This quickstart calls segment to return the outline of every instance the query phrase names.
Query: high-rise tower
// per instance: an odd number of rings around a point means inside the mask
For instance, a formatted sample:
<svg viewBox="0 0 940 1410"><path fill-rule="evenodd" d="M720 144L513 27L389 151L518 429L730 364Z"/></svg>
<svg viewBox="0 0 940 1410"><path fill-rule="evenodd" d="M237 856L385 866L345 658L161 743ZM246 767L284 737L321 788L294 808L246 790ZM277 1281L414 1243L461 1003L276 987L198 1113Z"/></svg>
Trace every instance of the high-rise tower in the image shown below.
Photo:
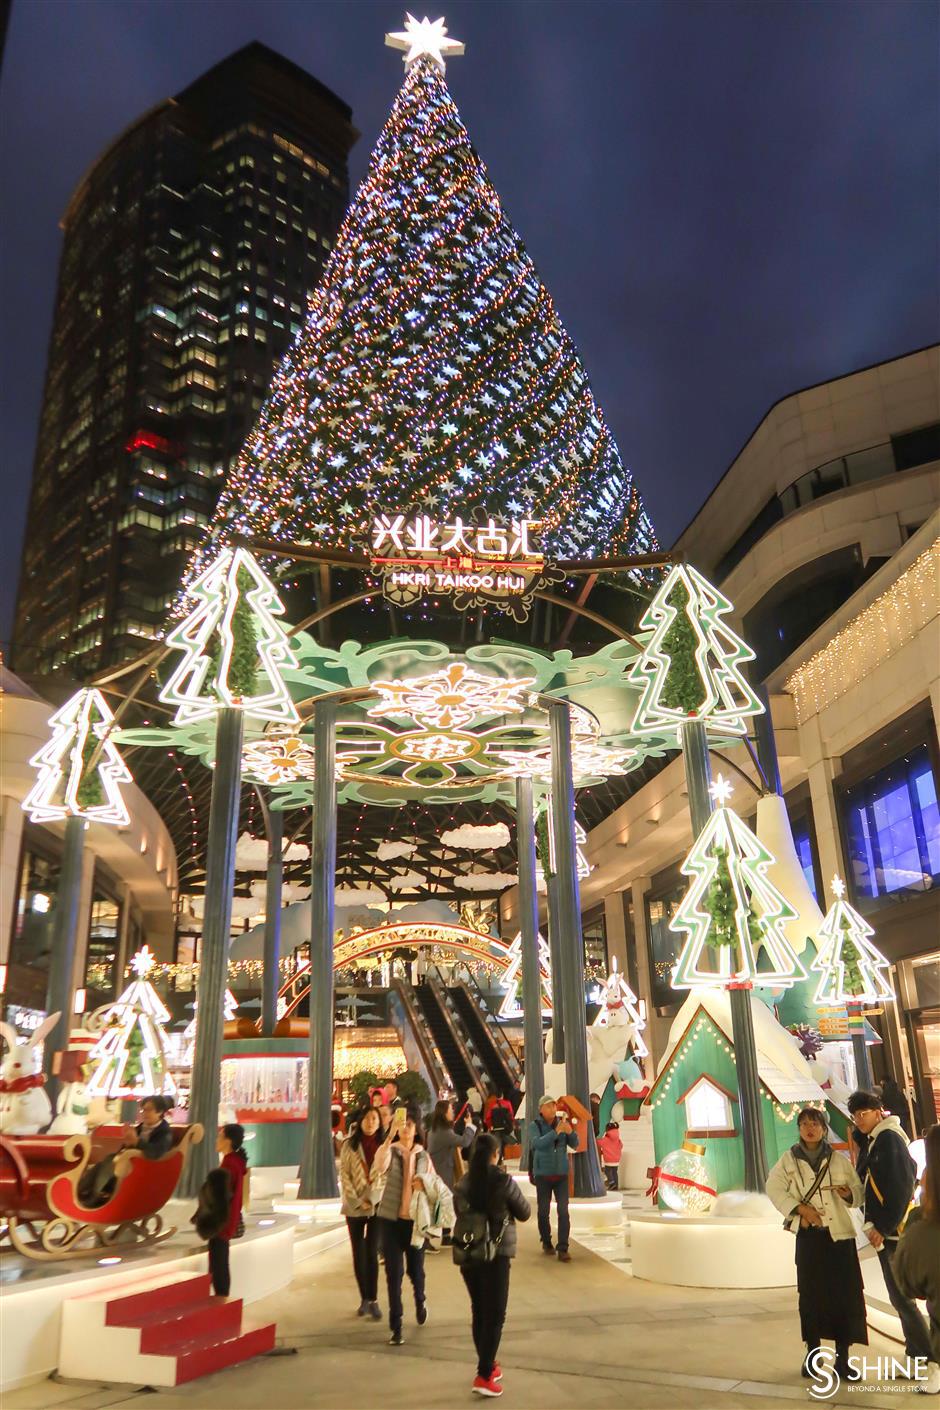
<svg viewBox="0 0 940 1410"><path fill-rule="evenodd" d="M63 218L64 240L16 613L12 659L19 671L44 674L61 669L80 676L138 654L160 636L183 570L212 513L219 488L258 411L273 368L304 321L306 299L319 280L348 201L347 155L357 136L349 107L308 73L255 42L227 58L127 129L84 176Z"/></svg>

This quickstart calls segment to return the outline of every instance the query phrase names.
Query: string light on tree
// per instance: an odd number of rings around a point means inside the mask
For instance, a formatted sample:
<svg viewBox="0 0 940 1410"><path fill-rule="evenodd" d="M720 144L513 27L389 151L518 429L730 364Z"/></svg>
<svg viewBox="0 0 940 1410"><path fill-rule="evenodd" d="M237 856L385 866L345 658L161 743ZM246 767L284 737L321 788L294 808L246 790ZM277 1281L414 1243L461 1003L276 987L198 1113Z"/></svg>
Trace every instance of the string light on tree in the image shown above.
<svg viewBox="0 0 940 1410"><path fill-rule="evenodd" d="M633 723L634 734L673 732L691 721L703 721L714 731L727 734L746 734L748 718L763 712L763 707L739 668L754 657L754 653L724 620L733 605L694 568L680 564L672 568L641 619L640 628L653 634L632 666L629 680L643 690Z"/></svg>
<svg viewBox="0 0 940 1410"><path fill-rule="evenodd" d="M442 60L456 50L441 21L411 19L391 41L405 48L406 76L311 303L306 325L273 379L268 397L222 492L205 546L196 557L192 575L235 533L309 544L369 548L374 523L387 515L429 516L442 523L537 522L544 552L557 558L653 551L656 539L637 490L594 399L583 365L524 246L508 221L446 86Z"/></svg>
<svg viewBox="0 0 940 1410"><path fill-rule="evenodd" d="M53 737L29 762L38 772L38 779L22 804L33 822L47 822L73 815L92 821L120 826L128 825L129 817L119 784L131 782L132 775L109 737L115 718L99 690L87 688L79 691L49 719Z"/></svg>
<svg viewBox="0 0 940 1410"><path fill-rule="evenodd" d="M845 886L841 878L835 876L829 885L834 899L817 934L817 956L810 967L821 974L813 1000L818 1004L833 1005L875 1003L896 998L887 976L889 962L870 941L875 932L845 898Z"/></svg>
<svg viewBox="0 0 940 1410"><path fill-rule="evenodd" d="M241 709L260 719L292 725L300 720L281 674L282 667L294 668L297 662L284 630L276 619L285 611L275 588L251 554L242 548L224 549L190 586L190 595L197 600L196 608L167 635L166 645L184 653L160 694L161 701L176 707L175 724L180 725L210 718L223 706Z"/></svg>
<svg viewBox="0 0 940 1410"><path fill-rule="evenodd" d="M669 926L687 936L672 976L673 988L718 987L755 983L785 988L808 976L787 938L783 925L795 918L794 910L765 874L775 858L728 805L731 787L720 774L709 788L716 807L680 869L691 881Z"/></svg>
<svg viewBox="0 0 940 1410"><path fill-rule="evenodd" d="M176 1095L176 1087L168 1068L167 1042L164 1026L172 1016L148 980L155 964L155 956L145 944L130 963L136 977L104 1015L108 1024L88 1058L92 1070L88 1083L89 1097L102 1096L107 1098L136 1097L152 1094Z"/></svg>

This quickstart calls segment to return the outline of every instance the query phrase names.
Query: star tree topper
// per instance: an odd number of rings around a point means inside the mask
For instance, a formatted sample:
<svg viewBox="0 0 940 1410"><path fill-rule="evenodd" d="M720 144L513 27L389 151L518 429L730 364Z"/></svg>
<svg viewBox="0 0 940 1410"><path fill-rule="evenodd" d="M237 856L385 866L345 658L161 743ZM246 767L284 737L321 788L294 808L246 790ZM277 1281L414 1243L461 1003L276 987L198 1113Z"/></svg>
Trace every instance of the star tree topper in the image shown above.
<svg viewBox="0 0 940 1410"><path fill-rule="evenodd" d="M785 988L808 976L786 936L783 924L795 918L794 910L765 874L775 858L727 804L731 791L729 783L719 775L710 789L716 807L680 869L692 881L669 925L670 929L688 934L673 972L672 986L677 989L758 984ZM762 969L758 963L761 951L768 962Z"/></svg>
<svg viewBox="0 0 940 1410"><path fill-rule="evenodd" d="M814 998L814 1003L834 1005L872 1003L894 999L895 995L884 973L889 969L889 962L869 940L875 931L845 899L845 886L840 877L834 877L830 885L834 899L818 933L818 954L811 967L821 975Z"/></svg>
<svg viewBox="0 0 940 1410"><path fill-rule="evenodd" d="M407 69L420 58L428 56L437 64L441 71L445 71L445 58L464 55L465 45L447 35L446 23L443 16L432 22L426 15L421 21L407 12L404 31L387 33L385 39L386 46L404 51L404 64Z"/></svg>

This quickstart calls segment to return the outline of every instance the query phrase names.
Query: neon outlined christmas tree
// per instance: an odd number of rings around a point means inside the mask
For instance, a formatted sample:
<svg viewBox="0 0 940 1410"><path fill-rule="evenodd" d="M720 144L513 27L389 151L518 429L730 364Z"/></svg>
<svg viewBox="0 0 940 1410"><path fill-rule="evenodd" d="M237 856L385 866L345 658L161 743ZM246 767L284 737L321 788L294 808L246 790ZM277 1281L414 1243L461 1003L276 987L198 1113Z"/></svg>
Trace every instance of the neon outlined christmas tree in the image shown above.
<svg viewBox="0 0 940 1410"><path fill-rule="evenodd" d="M732 604L694 568L680 564L672 568L641 619L640 629L654 633L633 665L629 680L643 690L632 728L635 734L673 732L692 720L705 721L714 732L725 734L745 734L749 717L762 713L764 708L739 669L756 655L723 619L732 609Z"/></svg>
<svg viewBox="0 0 940 1410"><path fill-rule="evenodd" d="M298 664L287 635L277 619L285 610L275 588L252 555L242 548L224 549L188 588L197 605L167 636L166 645L184 653L160 694L161 701L177 706L175 724L184 724L211 717L222 705L240 708L260 719L293 725L299 718L280 671Z"/></svg>
<svg viewBox="0 0 940 1410"><path fill-rule="evenodd" d="M886 976L890 963L870 941L875 931L845 899L845 884L836 876L830 886L834 899L817 934L817 955L810 968L821 974L814 997L815 1003L836 1005L870 1003L895 999L895 994Z"/></svg>
<svg viewBox="0 0 940 1410"><path fill-rule="evenodd" d="M138 1097L156 1094L176 1096L176 1087L168 1068L167 1045L164 1026L172 1017L147 978L155 962L153 954L145 944L130 962L136 977L111 1007L111 1020L87 1058L92 1072L88 1082L89 1097Z"/></svg>
<svg viewBox="0 0 940 1410"><path fill-rule="evenodd" d="M79 691L50 718L52 738L29 762L39 771L39 777L22 805L34 822L44 822L74 815L93 821L121 826L126 826L130 818L118 785L132 781L132 775L109 737L115 719L99 690L87 688Z"/></svg>
<svg viewBox="0 0 940 1410"><path fill-rule="evenodd" d="M611 971L604 983L601 1007L594 1021L594 1026L630 1025L633 1031L631 1037L634 1057L644 1058L649 1054L641 1035L647 1024L640 1010L639 1001L623 974L619 969L617 960L614 956L611 962Z"/></svg>
<svg viewBox="0 0 940 1410"><path fill-rule="evenodd" d="M227 1021L232 1021L237 1017L238 1001L227 987L224 994L223 1011L223 1018ZM198 998L193 1005L194 1012L191 1021L183 1031L182 1037L190 1047L194 1043L196 1034L198 1014Z"/></svg>
<svg viewBox="0 0 940 1410"><path fill-rule="evenodd" d="M710 789L717 805L680 869L692 881L670 923L670 929L688 934L672 975L673 988L718 987L755 982L776 987L788 987L808 975L786 936L782 925L796 916L791 906L765 875L774 857L726 803L732 789L719 775Z"/></svg>
<svg viewBox="0 0 940 1410"><path fill-rule="evenodd" d="M519 998L519 990L522 980L522 934L518 931L509 948L509 964L503 974L501 982L507 988L499 1010L499 1018L514 1019L523 1016L524 1010ZM552 978L550 948L544 937L538 931L537 946L540 977L540 987L542 1014L549 1014L552 1010Z"/></svg>
<svg viewBox="0 0 940 1410"><path fill-rule="evenodd" d="M353 541L366 545L373 518L393 507L431 513L445 525L477 514L538 520L545 551L558 557L652 551L656 536L592 392L583 365L475 150L447 87L438 43L420 39L418 22L410 20L405 79L311 303L306 324L277 372L257 423L223 489L204 552L212 553L234 533L348 548Z"/></svg>

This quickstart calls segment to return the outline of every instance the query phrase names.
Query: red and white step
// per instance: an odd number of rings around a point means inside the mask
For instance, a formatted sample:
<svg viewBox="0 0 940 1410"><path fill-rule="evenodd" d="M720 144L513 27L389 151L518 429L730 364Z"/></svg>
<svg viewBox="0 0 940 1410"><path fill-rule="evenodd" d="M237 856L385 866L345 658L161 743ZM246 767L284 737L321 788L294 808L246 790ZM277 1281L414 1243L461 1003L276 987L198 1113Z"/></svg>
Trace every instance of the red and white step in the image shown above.
<svg viewBox="0 0 940 1410"><path fill-rule="evenodd" d="M187 1275L151 1280L68 1300L64 1303L58 1373L67 1378L173 1387L271 1351L275 1343L276 1324L245 1324L241 1299L225 1300L212 1295L209 1274Z"/></svg>

